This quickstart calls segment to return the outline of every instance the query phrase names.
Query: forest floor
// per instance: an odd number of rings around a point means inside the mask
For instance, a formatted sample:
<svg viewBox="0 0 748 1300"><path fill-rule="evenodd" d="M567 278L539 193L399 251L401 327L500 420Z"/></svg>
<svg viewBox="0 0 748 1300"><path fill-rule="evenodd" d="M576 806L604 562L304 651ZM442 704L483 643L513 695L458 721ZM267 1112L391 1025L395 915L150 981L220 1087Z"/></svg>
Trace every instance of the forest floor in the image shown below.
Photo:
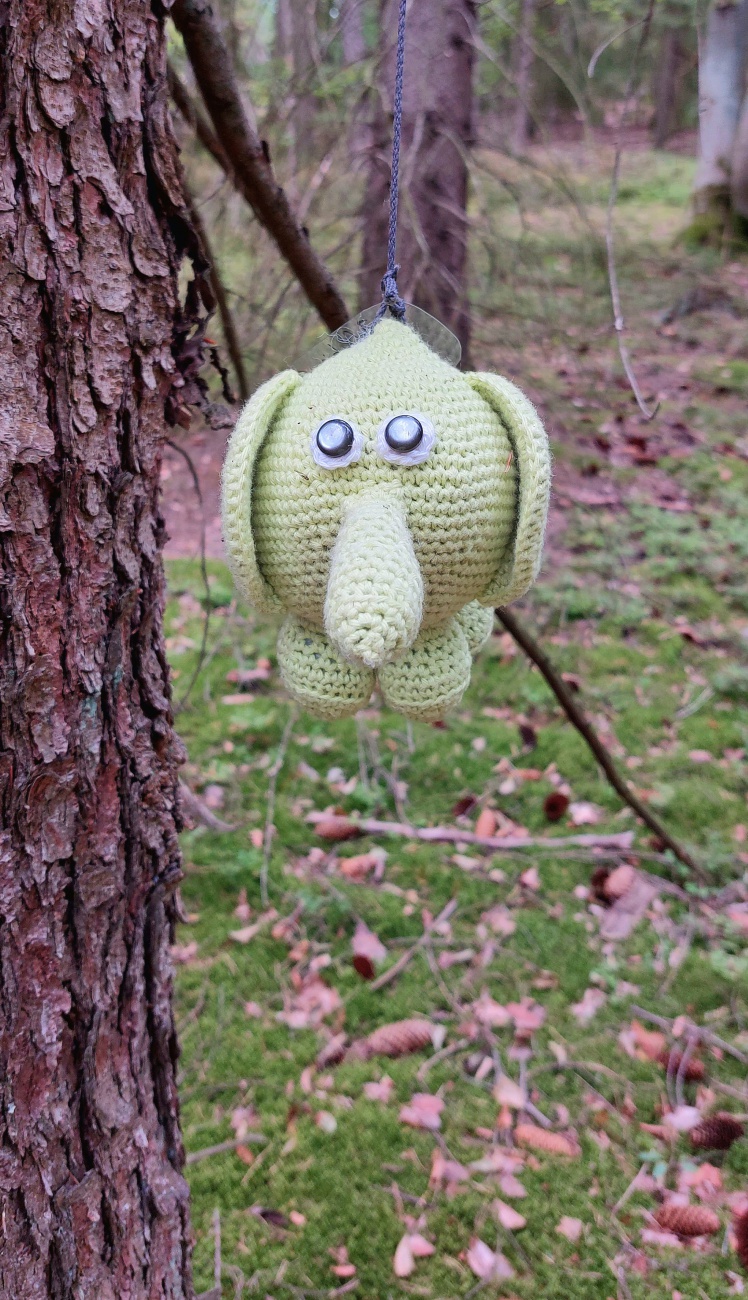
<svg viewBox="0 0 748 1300"><path fill-rule="evenodd" d="M573 685L628 778L700 862L707 884L699 887L676 862L663 857L607 784L541 678L500 629L476 664L463 708L443 726L414 725L372 706L356 720L326 725L294 711L275 673L274 628L235 603L217 528L218 468L227 428L185 435L203 484L208 528L210 600L201 583L196 510L182 459L170 453L163 476L170 543L167 631L176 700L193 683L177 723L190 755L182 777L228 830L197 825L183 834L185 916L175 948L183 1121L192 1190L197 1290L220 1286L214 1296L490 1297L685 1300L745 1293L731 1228L733 1212L748 1205L748 1137L721 1153L694 1145L689 1127L713 1111L748 1112L748 872L748 346L748 262L676 243L687 209L690 160L644 153L624 172L616 221L629 345L644 395L662 405L651 424L640 416L617 359L600 242L608 161L571 151L553 166L574 176L574 204L525 173L521 200L507 160L482 159L485 204L501 231L501 256L476 237L476 366L507 372L532 394L547 421L556 463L548 554L539 583L518 610ZM384 833L335 844L317 834L309 814L333 808L356 817L471 830L480 822L544 843L513 852ZM663 1202L714 1210L717 1230L689 1241L656 1223ZM600 897L603 870L626 863L639 871L622 904ZM372 1031L409 1017L421 1023L390 1035L391 1059L359 1044ZM630 835L616 853L561 842L572 835ZM193 684L208 606L207 655Z"/></svg>

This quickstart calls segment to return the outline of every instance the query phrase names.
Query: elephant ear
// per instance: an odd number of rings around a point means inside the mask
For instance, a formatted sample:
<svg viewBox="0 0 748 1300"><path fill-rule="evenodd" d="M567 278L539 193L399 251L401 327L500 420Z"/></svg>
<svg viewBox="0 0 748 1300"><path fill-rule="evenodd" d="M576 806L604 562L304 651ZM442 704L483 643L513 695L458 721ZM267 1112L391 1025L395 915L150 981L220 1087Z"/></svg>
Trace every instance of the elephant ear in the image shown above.
<svg viewBox="0 0 748 1300"><path fill-rule="evenodd" d="M252 496L255 467L260 449L283 404L300 380L298 372L287 370L276 375L259 388L245 406L229 441L222 474L222 514L223 534L229 564L238 590L262 613L272 613L280 608L280 602L262 574L258 564L252 525Z"/></svg>
<svg viewBox="0 0 748 1300"><path fill-rule="evenodd" d="M490 373L469 373L464 376L499 416L511 443L517 488L515 526L510 543L489 586L479 599L482 605L502 606L516 600L528 590L539 572L550 495L551 461L548 439L537 412L527 397L507 379Z"/></svg>

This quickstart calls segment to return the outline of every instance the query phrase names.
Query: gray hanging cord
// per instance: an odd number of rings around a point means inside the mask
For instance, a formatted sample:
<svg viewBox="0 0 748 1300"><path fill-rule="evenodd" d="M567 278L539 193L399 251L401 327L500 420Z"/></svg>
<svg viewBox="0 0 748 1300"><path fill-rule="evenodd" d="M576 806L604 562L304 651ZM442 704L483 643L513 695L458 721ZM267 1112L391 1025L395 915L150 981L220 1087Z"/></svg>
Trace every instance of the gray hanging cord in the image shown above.
<svg viewBox="0 0 748 1300"><path fill-rule="evenodd" d="M388 311L397 320L404 321L406 304L398 292L397 277L400 268L396 263L396 247L398 208L399 167L402 123L402 109L406 13L406 0L399 0L393 128L389 223L387 259L387 269L381 283L383 297L376 319L380 321Z"/></svg>

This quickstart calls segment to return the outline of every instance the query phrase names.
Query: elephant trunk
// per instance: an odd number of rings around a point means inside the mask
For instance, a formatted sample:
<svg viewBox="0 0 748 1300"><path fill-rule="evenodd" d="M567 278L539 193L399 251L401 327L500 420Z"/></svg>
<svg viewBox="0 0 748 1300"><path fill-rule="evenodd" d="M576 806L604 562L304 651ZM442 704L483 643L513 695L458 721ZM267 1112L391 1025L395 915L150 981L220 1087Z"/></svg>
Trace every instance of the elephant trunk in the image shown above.
<svg viewBox="0 0 748 1300"><path fill-rule="evenodd" d="M374 493L368 493L354 498L347 506L332 553L324 611L324 621L327 634L346 660L375 669L399 659L413 643L419 631L423 613L424 590L420 568L414 550L403 506L399 499Z"/></svg>

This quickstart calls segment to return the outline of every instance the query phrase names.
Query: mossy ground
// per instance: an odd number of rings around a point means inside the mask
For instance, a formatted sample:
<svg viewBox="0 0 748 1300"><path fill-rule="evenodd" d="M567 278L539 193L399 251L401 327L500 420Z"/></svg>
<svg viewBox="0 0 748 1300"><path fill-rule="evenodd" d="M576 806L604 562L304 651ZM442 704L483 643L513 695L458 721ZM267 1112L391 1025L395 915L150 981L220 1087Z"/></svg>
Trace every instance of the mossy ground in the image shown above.
<svg viewBox="0 0 748 1300"><path fill-rule="evenodd" d="M198 944L177 972L184 1136L189 1152L232 1138L231 1111L251 1104L267 1143L248 1166L232 1151L191 1165L197 1290L213 1285L213 1210L221 1211L223 1295L324 1295L337 1285L330 1249L346 1245L362 1298L466 1296L477 1285L463 1255L474 1234L505 1251L517 1276L482 1293L587 1300L727 1295L734 1253L648 1250L648 1269L636 1264L644 1210L657 1208L653 1196L635 1193L615 1217L610 1211L642 1165L668 1159L668 1150L638 1126L655 1120L666 1091L661 1067L626 1056L617 1041L635 1003L670 1018L685 1013L745 1046L747 966L737 929L669 897L656 929L647 919L616 949L601 945L597 922L573 890L589 883L592 860L556 854L493 855L479 876L452 863L454 848L390 838L383 882L353 883L338 871L315 870L306 855L319 842L304 818L309 808L330 805L394 820L393 779L407 783L406 814L415 825L454 822L452 807L465 793L482 796L533 834L569 834L570 826L548 827L543 807L551 779L522 780L502 794L507 765L561 773L574 797L604 810L597 832L632 829L641 848L649 839L608 786L539 675L499 633L477 663L463 708L442 728L405 725L400 717L371 710L363 721L380 755L362 783L357 725L295 718L278 778L268 896L281 917L297 911L292 949L266 926L246 945L230 940L240 889L257 917L263 853L250 834L264 827L269 784L291 708L274 671L274 628L235 604L225 566L212 561L208 656L177 725L190 753L185 778L196 790L221 787L220 813L236 830L184 832L184 905L198 919L180 928L179 945ZM476 239L476 367L502 369L521 379L543 409L554 444L557 487L547 566L520 612L564 671L578 678L582 699L634 783L699 859L716 887L745 873L741 827L748 822L748 567L745 303L746 267L673 245L684 218L689 163L663 155L640 155L625 172L617 218L631 350L647 396L662 400L656 421L644 423L620 375L611 335L604 272L580 221L553 217L547 187L526 181L526 222L506 223L500 263L513 266L510 279L490 275ZM583 1146L578 1161L542 1156L522 1173L527 1229L513 1237L498 1229L491 1208L497 1180L480 1174L452 1197L428 1188L434 1135L405 1127L397 1113L414 1092L440 1090L445 1103L441 1136L452 1156L466 1164L485 1155L498 1104L463 1068L467 1049L417 1076L428 1055L341 1065L301 1086L322 1042L315 1029L292 1030L276 1018L295 970L315 956L331 959L322 976L341 993L345 1029L353 1038L397 1018L422 1014L445 1025L447 1046L459 1038L460 1014L486 987L501 1004L532 996L548 1010L527 1065L540 1109L553 1118L564 1105ZM505 901L517 923L485 967L470 963L442 970L438 980L420 951L394 983L376 993L352 969L351 936L359 918L378 934L393 960L422 933L422 908L435 914L454 897L451 948L481 950L474 929L485 909ZM178 699L195 668L206 603L195 563L171 563L167 631ZM403 1229L396 1188L437 1248L406 1281L394 1278L391 1261ZM270 679L239 703L227 673L266 656L273 665ZM725 1157L722 1172L728 1190L748 1189L748 1139ZM710 1085L743 1086L740 1064L706 1053ZM586 1027L569 1009L593 983L610 996ZM582 201L600 207L604 174L592 167L574 176ZM387 1073L396 1085L390 1104L366 1100L361 1085ZM706 291L706 308L663 319L695 287ZM585 1233L575 1246L555 1232L563 1214L582 1219ZM509 1030L497 1030L504 1066L517 1079ZM306 1217L299 1226L258 1216L257 1207ZM517 877L535 863L541 888L523 889ZM550 1043L584 1066L560 1069ZM315 1122L320 1109L336 1118L334 1133ZM732 1094L717 1094L718 1105L745 1111ZM371 846L362 839L339 849L341 858Z"/></svg>

